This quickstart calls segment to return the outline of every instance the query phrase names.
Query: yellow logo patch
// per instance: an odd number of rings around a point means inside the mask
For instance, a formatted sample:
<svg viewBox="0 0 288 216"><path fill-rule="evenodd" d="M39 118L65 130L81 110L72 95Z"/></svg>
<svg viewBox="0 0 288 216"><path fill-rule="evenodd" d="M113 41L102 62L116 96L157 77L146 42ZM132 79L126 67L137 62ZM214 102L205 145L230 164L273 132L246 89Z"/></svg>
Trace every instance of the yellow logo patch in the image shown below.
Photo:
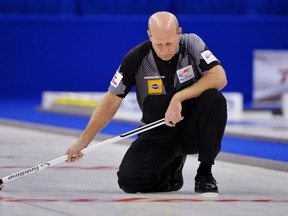
<svg viewBox="0 0 288 216"><path fill-rule="evenodd" d="M161 79L158 79L154 80L148 80L148 93L151 94L159 94L160 92L160 95L163 91L163 84Z"/></svg>

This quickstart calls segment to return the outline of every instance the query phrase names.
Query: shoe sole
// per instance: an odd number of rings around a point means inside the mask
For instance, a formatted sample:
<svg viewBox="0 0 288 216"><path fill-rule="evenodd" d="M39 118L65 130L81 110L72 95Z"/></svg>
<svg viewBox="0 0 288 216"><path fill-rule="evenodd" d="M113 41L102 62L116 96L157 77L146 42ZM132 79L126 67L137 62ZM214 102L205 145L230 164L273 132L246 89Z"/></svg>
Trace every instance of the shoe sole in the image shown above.
<svg viewBox="0 0 288 216"><path fill-rule="evenodd" d="M201 194L204 193L217 193L218 195L218 188L214 190L202 190L194 188L196 189L194 189L195 193Z"/></svg>
<svg viewBox="0 0 288 216"><path fill-rule="evenodd" d="M206 191L196 190L195 188L195 193L202 196L209 197L213 197L218 196L219 192L218 193L218 189L214 191Z"/></svg>
<svg viewBox="0 0 288 216"><path fill-rule="evenodd" d="M214 192L208 192L204 193L196 193L200 196L206 198L213 198L218 197L219 194Z"/></svg>

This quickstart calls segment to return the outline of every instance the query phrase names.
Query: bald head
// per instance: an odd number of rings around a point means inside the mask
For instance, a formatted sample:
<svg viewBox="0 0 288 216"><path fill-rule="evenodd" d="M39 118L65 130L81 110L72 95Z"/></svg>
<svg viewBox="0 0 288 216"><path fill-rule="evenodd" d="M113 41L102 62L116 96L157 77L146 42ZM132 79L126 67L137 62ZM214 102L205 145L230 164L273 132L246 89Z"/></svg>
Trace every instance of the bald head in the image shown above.
<svg viewBox="0 0 288 216"><path fill-rule="evenodd" d="M179 26L177 18L172 13L166 12L157 12L150 17L148 23L148 28L147 33L150 40L153 48L157 55L163 60L170 60L179 50L179 44L181 37L182 30Z"/></svg>
<svg viewBox="0 0 288 216"><path fill-rule="evenodd" d="M179 27L178 21L176 17L171 13L163 11L162 12L158 12L153 14L149 19L148 24L148 29L150 32L154 30L155 29L161 30L165 30L170 29L170 30L175 29L175 31L178 31Z"/></svg>

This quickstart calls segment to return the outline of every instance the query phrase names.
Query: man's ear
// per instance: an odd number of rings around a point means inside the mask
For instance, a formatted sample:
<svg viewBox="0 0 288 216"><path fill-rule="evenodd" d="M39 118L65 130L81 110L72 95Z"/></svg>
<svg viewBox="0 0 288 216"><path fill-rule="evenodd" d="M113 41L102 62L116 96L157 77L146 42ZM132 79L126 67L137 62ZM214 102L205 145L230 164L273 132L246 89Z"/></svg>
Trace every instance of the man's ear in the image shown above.
<svg viewBox="0 0 288 216"><path fill-rule="evenodd" d="M179 26L177 34L181 35L182 33L182 28L180 27Z"/></svg>
<svg viewBox="0 0 288 216"><path fill-rule="evenodd" d="M150 40L151 40L152 36L149 30L147 30L147 34Z"/></svg>

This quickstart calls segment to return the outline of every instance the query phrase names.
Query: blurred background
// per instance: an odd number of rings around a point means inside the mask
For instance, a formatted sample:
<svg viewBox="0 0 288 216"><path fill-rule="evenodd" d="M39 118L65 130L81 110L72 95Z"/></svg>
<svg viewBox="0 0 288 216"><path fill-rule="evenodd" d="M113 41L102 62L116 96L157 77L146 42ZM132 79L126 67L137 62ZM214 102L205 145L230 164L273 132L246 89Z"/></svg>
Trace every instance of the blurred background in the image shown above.
<svg viewBox="0 0 288 216"><path fill-rule="evenodd" d="M255 82L253 78L253 64L256 50L288 50L288 0L169 0L163 1L141 0L123 0L119 1L105 0L0 0L0 98L32 98L40 100L42 91L106 91L113 75L126 52L139 43L147 39L146 30L148 17L153 13L160 10L172 11L178 17L184 33L195 33L199 35L222 63L227 73L229 83L223 92L239 92L243 95L245 108L253 107L253 93ZM276 77L268 72L266 78ZM286 80L285 67L282 79Z"/></svg>
<svg viewBox="0 0 288 216"><path fill-rule="evenodd" d="M184 203L184 214L190 203L197 205L194 212L201 212L225 215L235 215L235 208L238 215L270 215L272 211L277 216L287 214L287 193L288 147L288 0L80 0L0 0L0 165L0 175L4 176L24 167L34 165L65 153L68 143L75 140L87 125L89 118L109 84L123 57L130 49L147 39L147 20L152 13L163 10L172 12L177 16L184 33L196 33L204 40L212 52L221 62L227 73L228 84L223 90L228 106L228 120L221 146L221 153L216 159L220 161L251 165L240 167L233 164L217 163L216 178L223 189L220 202L213 202L212 197L207 197L208 203L198 204L197 200L201 201L201 197L190 196L189 182L194 182L187 176L189 191L165 200L165 203L178 202L163 211L178 214L183 212L176 208ZM142 201L134 197L117 199L120 195L110 183L115 180L110 173L104 171L105 167L113 167L122 154L122 149L128 147L128 140L127 145L99 147L99 151L92 160L85 164L70 167L71 174L63 165L52 175L53 170L40 180L42 187L37 186L37 178L23 181L14 189L5 188L7 192L0 194L1 215L74 215L81 211L85 215L98 212L132 215L134 210L131 206L141 210L153 208L151 215L164 203L155 198ZM133 93L126 97L116 115L118 119L112 121L100 132L105 135L116 136L138 127L141 115ZM95 141L106 140L108 136L97 136ZM267 170L251 169L256 166L266 168ZM85 171L85 178L81 178L81 170ZM27 189L33 189L33 193L27 193ZM130 201L139 202L129 206ZM67 139L56 134L67 135ZM286 173L275 173L275 169ZM82 204L89 201L89 206ZM196 171L193 166L192 173ZM64 181L60 179L65 175ZM152 202L160 204L155 206Z"/></svg>
<svg viewBox="0 0 288 216"><path fill-rule="evenodd" d="M136 45L147 39L147 20L152 13L163 10L172 12L177 16L184 33L195 33L199 35L221 62L227 73L228 84L223 90L228 103L228 121L221 151L285 162L286 171L288 156L288 132L288 0L167 0L163 1L145 0L0 0L0 123L4 119L37 123L83 130L103 94L108 88L111 79L125 54ZM122 103L119 114L120 119L133 117L133 121L115 121L106 126L102 132L108 134L119 134L135 128L135 119L139 120L141 116L132 92L133 99L128 96L128 103ZM277 169L285 166L277 164ZM263 160L257 164L263 166ZM254 159L251 164L255 165Z"/></svg>

